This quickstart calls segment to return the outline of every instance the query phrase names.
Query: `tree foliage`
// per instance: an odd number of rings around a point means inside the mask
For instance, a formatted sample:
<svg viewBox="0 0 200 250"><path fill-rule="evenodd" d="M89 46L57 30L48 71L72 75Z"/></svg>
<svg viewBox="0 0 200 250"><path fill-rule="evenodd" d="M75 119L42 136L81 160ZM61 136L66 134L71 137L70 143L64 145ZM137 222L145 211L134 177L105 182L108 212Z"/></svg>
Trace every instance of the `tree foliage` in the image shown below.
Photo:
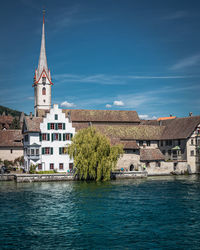
<svg viewBox="0 0 200 250"><path fill-rule="evenodd" d="M114 170L118 159L123 152L123 147L120 145L111 146L108 138L92 127L81 130L76 134L72 140L72 144L69 146L68 151L71 158L74 157L74 165L76 170L75 174L77 175L79 179L84 180L94 180L98 181L103 180L105 181L110 179L111 170Z"/></svg>
<svg viewBox="0 0 200 250"><path fill-rule="evenodd" d="M18 118L16 117L15 117L12 122L10 128L13 129L20 129L20 122Z"/></svg>

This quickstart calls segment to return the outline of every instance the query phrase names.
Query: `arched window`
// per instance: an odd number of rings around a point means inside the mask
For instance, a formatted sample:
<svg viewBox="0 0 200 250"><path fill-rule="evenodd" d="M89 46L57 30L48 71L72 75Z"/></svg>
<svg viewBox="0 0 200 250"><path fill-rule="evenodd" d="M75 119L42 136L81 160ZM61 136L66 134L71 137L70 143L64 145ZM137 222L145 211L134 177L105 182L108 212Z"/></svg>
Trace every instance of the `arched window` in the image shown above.
<svg viewBox="0 0 200 250"><path fill-rule="evenodd" d="M46 88L44 86L42 89L42 95L46 95Z"/></svg>

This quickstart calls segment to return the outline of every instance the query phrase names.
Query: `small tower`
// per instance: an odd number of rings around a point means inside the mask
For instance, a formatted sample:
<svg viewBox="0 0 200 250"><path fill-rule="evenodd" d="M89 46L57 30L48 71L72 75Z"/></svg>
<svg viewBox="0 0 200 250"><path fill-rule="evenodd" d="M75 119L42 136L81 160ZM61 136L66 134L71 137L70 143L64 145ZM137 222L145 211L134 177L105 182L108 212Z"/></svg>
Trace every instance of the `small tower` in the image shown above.
<svg viewBox="0 0 200 250"><path fill-rule="evenodd" d="M51 80L50 70L48 69L46 53L45 44L45 21L44 14L45 16L45 11L43 11L43 19L42 32L42 36L40 54L38 65L38 67L35 71L34 80L33 88L34 86L34 99L35 101L34 106L35 112L35 116L38 116L38 110L42 109L43 110L49 110L51 107L51 85L53 85L52 81Z"/></svg>

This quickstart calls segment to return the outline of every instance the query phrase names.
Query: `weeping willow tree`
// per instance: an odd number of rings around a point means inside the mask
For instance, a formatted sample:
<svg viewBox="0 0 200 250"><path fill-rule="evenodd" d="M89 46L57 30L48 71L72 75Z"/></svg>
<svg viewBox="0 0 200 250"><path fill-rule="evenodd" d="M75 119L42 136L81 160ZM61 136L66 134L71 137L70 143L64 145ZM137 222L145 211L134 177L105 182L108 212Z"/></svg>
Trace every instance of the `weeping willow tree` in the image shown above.
<svg viewBox="0 0 200 250"><path fill-rule="evenodd" d="M94 180L98 181L103 180L103 181L110 180L111 171L116 167L117 161L121 154L123 154L123 149L122 145L111 146L108 138L97 131L92 127L81 130L76 134L72 140L72 144L68 147L68 152L71 158L74 157L74 165L76 170L75 175L81 180Z"/></svg>

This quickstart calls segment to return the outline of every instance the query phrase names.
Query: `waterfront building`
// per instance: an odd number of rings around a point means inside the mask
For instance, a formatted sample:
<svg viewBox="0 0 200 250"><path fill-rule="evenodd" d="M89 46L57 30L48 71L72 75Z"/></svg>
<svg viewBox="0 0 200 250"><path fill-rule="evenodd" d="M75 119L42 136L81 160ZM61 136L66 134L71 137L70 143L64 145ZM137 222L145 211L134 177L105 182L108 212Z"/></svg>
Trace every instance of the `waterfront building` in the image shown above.
<svg viewBox="0 0 200 250"><path fill-rule="evenodd" d="M1 130L0 133L0 158L2 161L5 160L13 161L17 158L23 156L23 145L22 140L23 138L21 130L13 130L9 129L11 130Z"/></svg>
<svg viewBox="0 0 200 250"><path fill-rule="evenodd" d="M23 132L24 138L24 150L25 170L29 172L31 164L35 165L37 171L45 171L54 170L57 172L65 172L73 169L73 160L69 157L67 149L71 142L71 140L75 133L75 128L72 127L72 124L62 111L62 110L58 108L58 105L54 104L53 106L44 118L40 117L26 116L24 122Z"/></svg>
<svg viewBox="0 0 200 250"><path fill-rule="evenodd" d="M196 173L200 171L200 116L191 116L183 118L172 117L172 116L149 121L140 120L136 111L97 110L75 110L65 109L61 110L56 106L51 110L51 88L52 84L51 80L50 71L48 70L45 47L44 22L43 16L42 39L39 63L34 78L35 100L35 117L26 117L24 125L24 145L25 165L27 171L30 167L30 164L38 164L38 170L46 170L55 169L62 171L59 164L65 163L64 170L68 170L72 163L67 155L63 159L60 154L60 148L66 148L66 137L62 140L64 134L74 134L78 130L92 126L105 135L110 139L111 144L121 143L124 148L124 154L119 160L117 164L118 169L122 168L128 171L146 169L148 174L152 174L189 173ZM65 124L65 128L51 127L48 131L48 124ZM59 112L59 120L55 120L56 112ZM68 143L71 141L67 139Z"/></svg>

